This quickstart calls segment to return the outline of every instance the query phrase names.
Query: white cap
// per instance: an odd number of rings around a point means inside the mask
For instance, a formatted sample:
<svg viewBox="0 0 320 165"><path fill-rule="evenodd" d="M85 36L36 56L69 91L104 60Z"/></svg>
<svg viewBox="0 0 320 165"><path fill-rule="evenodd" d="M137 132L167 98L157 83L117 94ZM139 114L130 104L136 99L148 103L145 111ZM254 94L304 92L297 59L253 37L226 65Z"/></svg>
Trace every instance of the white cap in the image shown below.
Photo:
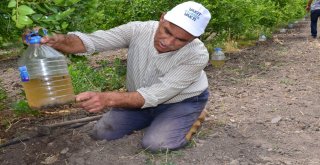
<svg viewBox="0 0 320 165"><path fill-rule="evenodd" d="M204 33L206 27L211 17L211 15L209 11L202 5L193 1L189 1L180 4L176 6L165 14L164 19L180 27L188 32L194 36L197 37Z"/></svg>

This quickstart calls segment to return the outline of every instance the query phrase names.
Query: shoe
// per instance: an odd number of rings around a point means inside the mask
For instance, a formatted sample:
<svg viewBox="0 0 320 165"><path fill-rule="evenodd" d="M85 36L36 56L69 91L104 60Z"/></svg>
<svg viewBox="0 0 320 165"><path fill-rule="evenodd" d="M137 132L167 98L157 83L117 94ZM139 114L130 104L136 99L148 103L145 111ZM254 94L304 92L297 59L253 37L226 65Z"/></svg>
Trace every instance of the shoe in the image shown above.
<svg viewBox="0 0 320 165"><path fill-rule="evenodd" d="M308 39L310 42L316 41L317 37L315 36L309 36Z"/></svg>
<svg viewBox="0 0 320 165"><path fill-rule="evenodd" d="M204 121L206 117L207 115L208 117L208 113L206 109L204 109L201 113L198 118L193 124L190 130L189 131L186 135L187 142L188 141L190 141L192 137L192 135L196 133L201 126L202 122L204 122Z"/></svg>

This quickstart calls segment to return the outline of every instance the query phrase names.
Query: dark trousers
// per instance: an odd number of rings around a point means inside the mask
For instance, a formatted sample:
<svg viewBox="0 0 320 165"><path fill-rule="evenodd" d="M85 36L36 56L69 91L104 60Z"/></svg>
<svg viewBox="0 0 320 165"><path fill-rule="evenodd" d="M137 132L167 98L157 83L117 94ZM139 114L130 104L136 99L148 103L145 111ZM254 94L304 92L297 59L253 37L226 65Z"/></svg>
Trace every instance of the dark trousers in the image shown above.
<svg viewBox="0 0 320 165"><path fill-rule="evenodd" d="M205 107L208 100L209 93L206 89L203 93L198 96L193 97L177 103L167 104L161 104L156 107L141 109L136 109L114 108L105 114L103 116L96 124L91 135L97 139L102 139L111 140L120 138L135 131L148 127L144 132L144 136L142 140L142 146L147 149L153 151L172 149L177 149L187 144L186 135Z"/></svg>
<svg viewBox="0 0 320 165"><path fill-rule="evenodd" d="M317 27L318 17L320 17L320 10L314 10L312 11L311 12L311 34L313 37L317 37Z"/></svg>

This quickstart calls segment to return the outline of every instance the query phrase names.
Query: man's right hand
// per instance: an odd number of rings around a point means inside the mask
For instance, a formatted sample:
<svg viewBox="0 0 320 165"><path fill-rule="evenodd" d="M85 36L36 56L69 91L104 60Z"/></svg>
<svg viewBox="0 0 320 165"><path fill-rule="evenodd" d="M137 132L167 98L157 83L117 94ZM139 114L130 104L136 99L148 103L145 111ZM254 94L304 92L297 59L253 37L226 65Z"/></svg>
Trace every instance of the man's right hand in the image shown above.
<svg viewBox="0 0 320 165"><path fill-rule="evenodd" d="M60 43L64 42L65 36L66 35L60 34L53 34L52 36L48 36L48 35L42 37L41 40L41 44L45 44L51 47L56 48L59 44Z"/></svg>
<svg viewBox="0 0 320 165"><path fill-rule="evenodd" d="M41 40L41 44L45 44L56 49L65 53L71 53L75 54L78 53L82 53L86 52L86 49L84 45L79 37L75 35L69 35L53 33L53 35L48 36L50 35L41 34L42 33L38 30L41 30L41 27L35 27L35 28L31 30L29 29L24 32L22 37L23 41L23 43L28 45L28 43L26 41L26 36L33 32L36 33L40 33L41 36L42 36Z"/></svg>
<svg viewBox="0 0 320 165"><path fill-rule="evenodd" d="M48 46L50 46L53 44L51 43L57 42L57 41L56 37L51 37L53 36L49 37L48 35L48 31L46 29L39 27L35 27L31 30L32 29L26 29L22 36L23 43L27 45L29 45L28 41L27 41L28 39L27 38L32 36L33 35L37 35L41 36L41 44L45 44L50 43L52 44Z"/></svg>
<svg viewBox="0 0 320 165"><path fill-rule="evenodd" d="M311 9L310 5L307 5L306 7L306 11L309 12L310 12L310 7Z"/></svg>

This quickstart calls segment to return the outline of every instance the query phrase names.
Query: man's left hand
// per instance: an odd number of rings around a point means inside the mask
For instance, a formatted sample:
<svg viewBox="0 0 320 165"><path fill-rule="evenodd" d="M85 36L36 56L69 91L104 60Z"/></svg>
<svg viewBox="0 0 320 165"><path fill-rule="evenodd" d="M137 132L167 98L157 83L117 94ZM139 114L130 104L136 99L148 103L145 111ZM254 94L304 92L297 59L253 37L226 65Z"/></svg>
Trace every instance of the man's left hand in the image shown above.
<svg viewBox="0 0 320 165"><path fill-rule="evenodd" d="M98 112L106 108L106 98L104 95L104 93L98 92L83 92L85 93L80 93L80 94L76 96L76 102L77 102L79 107L83 108L89 112Z"/></svg>

